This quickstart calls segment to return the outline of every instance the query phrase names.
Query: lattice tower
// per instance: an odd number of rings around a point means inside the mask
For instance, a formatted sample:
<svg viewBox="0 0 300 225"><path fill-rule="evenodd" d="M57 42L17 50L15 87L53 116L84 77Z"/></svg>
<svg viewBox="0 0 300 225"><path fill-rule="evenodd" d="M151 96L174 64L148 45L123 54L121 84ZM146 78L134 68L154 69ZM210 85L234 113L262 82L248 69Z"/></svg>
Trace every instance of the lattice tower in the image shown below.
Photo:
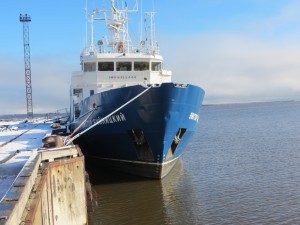
<svg viewBox="0 0 300 225"><path fill-rule="evenodd" d="M20 14L20 22L24 23L23 24L23 35L24 49L24 53L25 73L25 77L26 91L27 111L27 117L29 118L33 118L33 114L32 95L31 74L30 54L29 35L29 22L31 22L31 18L30 16L26 14L24 15Z"/></svg>

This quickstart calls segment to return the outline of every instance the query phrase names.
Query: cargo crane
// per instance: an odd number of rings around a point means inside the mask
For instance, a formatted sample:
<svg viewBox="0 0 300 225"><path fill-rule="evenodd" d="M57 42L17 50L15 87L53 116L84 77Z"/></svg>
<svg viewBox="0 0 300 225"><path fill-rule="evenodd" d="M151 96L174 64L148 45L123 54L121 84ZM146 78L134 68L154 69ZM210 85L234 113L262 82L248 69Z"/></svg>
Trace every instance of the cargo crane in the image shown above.
<svg viewBox="0 0 300 225"><path fill-rule="evenodd" d="M26 92L27 110L27 116L30 120L31 119L33 118L33 114L32 95L31 74L30 54L29 35L29 24L27 23L31 22L31 18L30 16L26 14L24 15L20 14L20 22L24 23L23 24L23 35L24 49L24 53L25 73Z"/></svg>

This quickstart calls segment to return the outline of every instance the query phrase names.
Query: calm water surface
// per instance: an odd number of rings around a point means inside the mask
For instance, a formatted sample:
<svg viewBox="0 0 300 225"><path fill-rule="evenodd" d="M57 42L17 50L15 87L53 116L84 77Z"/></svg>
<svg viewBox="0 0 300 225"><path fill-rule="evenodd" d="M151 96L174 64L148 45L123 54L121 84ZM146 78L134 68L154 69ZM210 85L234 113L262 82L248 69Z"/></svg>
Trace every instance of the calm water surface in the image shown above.
<svg viewBox="0 0 300 225"><path fill-rule="evenodd" d="M124 224L132 225L155 224L161 225L168 224L291 224L300 224L300 102L276 102L274 103L262 103L208 106L203 107L199 128L185 152L182 158L171 173L161 181L144 179L118 173L97 172L97 178L94 173L90 173L93 184L94 202L94 212L90 213L89 218L92 225L101 224L105 225Z"/></svg>

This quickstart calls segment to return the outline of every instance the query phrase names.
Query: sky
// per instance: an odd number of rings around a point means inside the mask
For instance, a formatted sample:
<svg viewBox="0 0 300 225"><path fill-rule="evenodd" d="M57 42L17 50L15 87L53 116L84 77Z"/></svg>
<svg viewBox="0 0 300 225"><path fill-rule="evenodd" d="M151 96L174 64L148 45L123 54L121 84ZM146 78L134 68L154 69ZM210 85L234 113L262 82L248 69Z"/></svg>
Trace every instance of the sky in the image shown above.
<svg viewBox="0 0 300 225"><path fill-rule="evenodd" d="M195 84L203 88L206 92L204 104L216 104L300 100L300 0L188 0L184 1L174 0L143 0L143 11L156 11L155 22L156 36L164 62L165 69L172 70L174 82ZM0 24L1 24L0 47L0 114L9 114L26 113L25 78L23 34L23 24L19 22L19 14L30 14L32 20L29 24L31 73L34 113L47 113L62 109L69 108L69 95L71 72L80 70L79 57L85 42L85 0L53 0L49 1L33 0L20 1L14 0L6 0L1 3ZM104 0L88 0L88 9L101 8ZM133 1L127 0L128 7L133 6ZM138 36L138 30L132 35Z"/></svg>

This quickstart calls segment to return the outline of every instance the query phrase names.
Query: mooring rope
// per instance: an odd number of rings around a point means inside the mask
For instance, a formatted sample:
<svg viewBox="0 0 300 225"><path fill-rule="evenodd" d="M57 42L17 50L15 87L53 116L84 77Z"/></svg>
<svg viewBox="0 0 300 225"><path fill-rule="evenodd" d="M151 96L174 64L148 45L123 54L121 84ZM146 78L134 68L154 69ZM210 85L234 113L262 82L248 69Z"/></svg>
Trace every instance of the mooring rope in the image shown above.
<svg viewBox="0 0 300 225"><path fill-rule="evenodd" d="M96 107L94 108L87 113L83 114L86 115L89 113L90 113L81 123L71 134L66 137L65 142L67 142L83 125L89 118L93 113L96 109ZM81 117L83 117L82 115Z"/></svg>
<svg viewBox="0 0 300 225"><path fill-rule="evenodd" d="M152 85L150 86L142 92L140 93L136 96L118 108L114 111L98 121L98 122L92 125L86 129L79 133L75 135L75 136L68 140L68 139L65 140L65 144L66 146L73 142L73 141L79 137L83 134L85 133L99 124L111 116L116 113L123 108L142 95L152 88L153 87ZM86 121L85 119L84 123Z"/></svg>

